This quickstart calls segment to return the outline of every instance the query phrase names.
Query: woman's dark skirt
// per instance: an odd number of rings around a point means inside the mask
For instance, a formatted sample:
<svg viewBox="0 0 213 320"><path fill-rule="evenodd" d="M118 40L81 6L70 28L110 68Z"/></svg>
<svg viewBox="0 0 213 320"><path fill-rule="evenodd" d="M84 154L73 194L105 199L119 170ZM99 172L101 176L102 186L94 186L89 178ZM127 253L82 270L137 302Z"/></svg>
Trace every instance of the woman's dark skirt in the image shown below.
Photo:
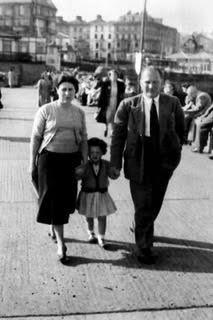
<svg viewBox="0 0 213 320"><path fill-rule="evenodd" d="M39 208L37 218L37 222L47 224L60 225L68 223L69 218L69 214L75 212L77 193L77 181L75 177L75 168L81 163L81 156L80 152L74 153L56 153L43 150L38 159L38 174Z"/></svg>

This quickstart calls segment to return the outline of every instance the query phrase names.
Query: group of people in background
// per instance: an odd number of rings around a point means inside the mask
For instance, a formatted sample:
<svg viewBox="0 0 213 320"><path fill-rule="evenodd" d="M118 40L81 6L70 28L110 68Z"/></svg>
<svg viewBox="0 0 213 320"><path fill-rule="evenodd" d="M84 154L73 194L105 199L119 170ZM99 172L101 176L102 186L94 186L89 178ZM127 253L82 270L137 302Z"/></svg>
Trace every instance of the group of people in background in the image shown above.
<svg viewBox="0 0 213 320"><path fill-rule="evenodd" d="M49 235L57 244L57 254L61 262L66 262L67 256L67 250L64 239L64 224L68 223L69 217L76 209L86 218L88 230L88 242L93 243L98 243L100 247L105 248L106 217L116 211L116 206L108 191L109 185L109 179L118 179L124 162L124 175L130 182L130 191L135 210L133 227L136 245L138 262L148 264L155 263L156 258L153 254L154 232L154 223L160 211L169 182L181 159L181 150L184 143L193 143L193 152L202 152L213 124L213 108L210 96L204 92L199 92L194 85L184 84L181 96L177 91L174 84L168 80L163 83L160 71L150 65L142 71L140 81L141 93L137 94L136 89L128 78L124 80L120 78L118 72L112 68L104 79L98 75L90 76L82 79L77 71L74 75L67 72L59 74L43 73L38 83L38 109L34 121L30 146L30 172L38 193L38 222L50 225ZM88 138L85 113L81 105L90 105L96 105L99 109L96 120L105 124L105 138L109 133L110 141L110 161L102 159L108 149L105 141L97 137ZM95 230L94 218L98 221L97 236ZM81 189L78 193L78 180L81 180Z"/></svg>
<svg viewBox="0 0 213 320"><path fill-rule="evenodd" d="M213 108L212 99L210 95L206 92L202 91L197 88L195 84L184 83L182 86L182 91L184 94L180 95L171 81L167 80L164 85L164 92L171 95L178 97L181 103L184 112L185 124L185 144L192 145L192 152L203 153L205 147L209 144L208 152L212 153L213 128ZM213 155L211 154L208 158L213 159Z"/></svg>

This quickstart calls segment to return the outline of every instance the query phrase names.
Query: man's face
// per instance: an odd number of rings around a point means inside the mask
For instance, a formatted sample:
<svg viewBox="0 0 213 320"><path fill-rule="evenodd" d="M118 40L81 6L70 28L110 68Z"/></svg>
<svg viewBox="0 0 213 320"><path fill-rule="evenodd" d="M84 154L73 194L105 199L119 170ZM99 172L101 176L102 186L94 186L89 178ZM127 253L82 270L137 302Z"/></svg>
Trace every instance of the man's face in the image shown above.
<svg viewBox="0 0 213 320"><path fill-rule="evenodd" d="M154 69L146 69L142 74L140 83L142 91L145 96L149 98L155 98L160 93L161 85L161 79L159 73Z"/></svg>

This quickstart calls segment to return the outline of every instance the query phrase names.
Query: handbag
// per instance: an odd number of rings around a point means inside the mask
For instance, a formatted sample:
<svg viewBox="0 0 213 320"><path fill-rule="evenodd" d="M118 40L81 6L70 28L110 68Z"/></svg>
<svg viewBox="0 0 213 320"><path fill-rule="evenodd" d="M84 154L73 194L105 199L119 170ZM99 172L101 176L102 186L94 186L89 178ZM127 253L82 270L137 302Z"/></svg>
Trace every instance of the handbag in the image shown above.
<svg viewBox="0 0 213 320"><path fill-rule="evenodd" d="M101 108L94 114L94 116L95 120L99 123L103 123L106 124L106 110L105 110Z"/></svg>

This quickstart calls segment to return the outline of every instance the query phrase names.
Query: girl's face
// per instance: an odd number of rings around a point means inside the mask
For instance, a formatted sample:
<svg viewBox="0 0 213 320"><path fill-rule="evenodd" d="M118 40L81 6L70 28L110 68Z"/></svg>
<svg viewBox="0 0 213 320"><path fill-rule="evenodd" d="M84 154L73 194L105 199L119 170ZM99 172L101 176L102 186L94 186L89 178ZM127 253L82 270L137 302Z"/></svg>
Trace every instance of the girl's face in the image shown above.
<svg viewBox="0 0 213 320"><path fill-rule="evenodd" d="M91 161L96 164L99 162L102 156L102 152L99 146L91 146L89 149L89 156Z"/></svg>
<svg viewBox="0 0 213 320"><path fill-rule="evenodd" d="M62 103L67 103L72 101L75 97L75 89L73 84L68 82L64 82L60 84L57 90L58 95L59 97L59 101Z"/></svg>

